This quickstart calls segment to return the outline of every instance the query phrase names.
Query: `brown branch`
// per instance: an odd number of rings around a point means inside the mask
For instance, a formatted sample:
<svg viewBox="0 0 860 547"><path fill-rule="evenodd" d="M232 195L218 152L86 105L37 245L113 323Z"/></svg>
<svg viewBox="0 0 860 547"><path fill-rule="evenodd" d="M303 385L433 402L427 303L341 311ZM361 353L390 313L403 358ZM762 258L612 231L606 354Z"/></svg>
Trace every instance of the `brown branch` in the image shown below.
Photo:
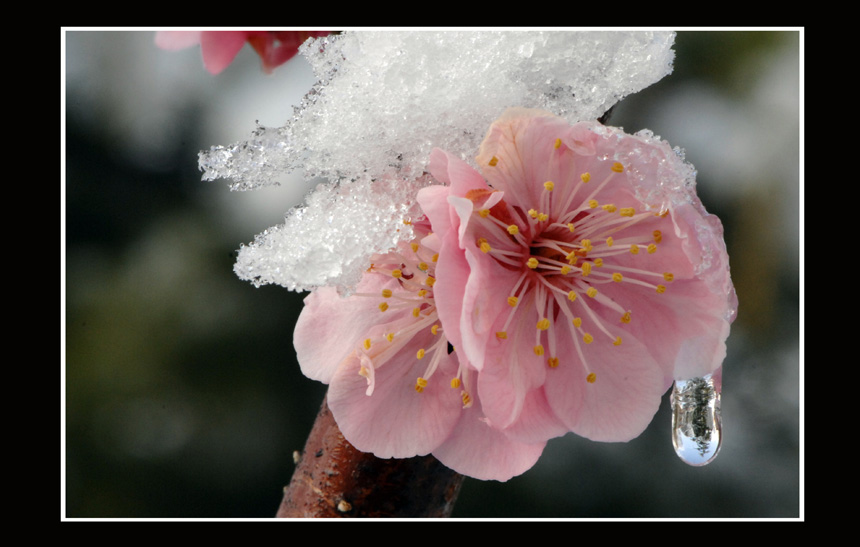
<svg viewBox="0 0 860 547"><path fill-rule="evenodd" d="M276 516L280 518L301 517L335 518L354 517L450 517L464 477L444 466L431 455L406 459L380 459L370 454L359 452L341 434L324 400L290 483L284 490L284 496Z"/></svg>

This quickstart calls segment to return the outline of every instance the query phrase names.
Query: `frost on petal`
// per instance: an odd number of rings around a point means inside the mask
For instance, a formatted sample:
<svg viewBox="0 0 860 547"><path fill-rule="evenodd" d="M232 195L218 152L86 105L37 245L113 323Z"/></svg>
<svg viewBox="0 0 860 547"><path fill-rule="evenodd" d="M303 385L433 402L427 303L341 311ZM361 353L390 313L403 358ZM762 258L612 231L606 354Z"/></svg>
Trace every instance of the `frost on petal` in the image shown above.
<svg viewBox="0 0 860 547"><path fill-rule="evenodd" d="M239 277L257 285L278 284L292 290L303 290L329 285L340 287L346 290L353 288L366 268L370 256L366 252L368 248L386 250L394 248L401 239L412 234L411 227L403 222L421 215L415 204L416 185L401 180L377 181L362 180L340 184L339 188L321 184L308 199L308 205L293 210L287 217L284 224L269 229L258 235L253 243L242 247L234 269Z"/></svg>
<svg viewBox="0 0 860 547"><path fill-rule="evenodd" d="M432 152L436 146L471 164L485 127L511 104L550 110L572 121L599 117L621 98L654 83L672 71L674 33L668 32L369 32L361 31L309 40L299 49L311 64L319 80L283 128L257 130L250 140L201 152L200 165L204 179L228 178L235 189L247 189L273 183L281 173L299 169L309 178L322 176L335 184L362 179L384 182L395 176L419 187ZM392 248L390 241L409 240L410 234L396 231L401 220L385 215L378 222L389 224L365 228L386 237L355 238L347 233L350 250L365 257ZM290 275L284 286L298 288L318 286L327 279L334 283L358 282L358 261L344 261L340 273L319 277L316 271L302 270ZM302 255L301 243L283 239L280 248L289 254ZM380 205L383 209L403 205L401 193L393 193ZM281 265L291 269L293 261Z"/></svg>

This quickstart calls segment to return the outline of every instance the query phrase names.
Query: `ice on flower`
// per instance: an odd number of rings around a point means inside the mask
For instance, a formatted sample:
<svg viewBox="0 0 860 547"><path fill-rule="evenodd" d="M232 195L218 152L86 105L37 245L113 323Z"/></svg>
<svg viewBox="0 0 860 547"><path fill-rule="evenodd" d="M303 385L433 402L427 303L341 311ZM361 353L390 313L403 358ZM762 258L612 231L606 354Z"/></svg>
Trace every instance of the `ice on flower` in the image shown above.
<svg viewBox="0 0 860 547"><path fill-rule="evenodd" d="M300 50L313 66L318 82L285 125L277 129L258 128L250 140L229 146L217 146L201 154L200 163L205 179L230 178L235 189L249 189L274 182L277 174L296 169L311 177L325 177L338 189L319 188L320 203L332 195L368 195L367 189L352 186L383 184L397 178L407 197L395 206L411 209L417 191L425 185L424 171L433 148L439 147L470 163L484 131L506 108L516 105L549 110L572 122L599 117L619 99L652 84L671 72L673 32L488 32L352 32L309 41ZM377 225L354 230L349 210L341 210L338 222L326 222L323 215L305 214L301 208L290 212L283 227L275 228L241 251L255 257L240 256L240 262L255 262L254 273L247 278L257 283L278 283L297 290L326 285L351 286L360 275L356 260L344 265L331 261L331 255L360 255L365 259L411 237L411 232L402 230L402 220L386 214ZM358 208L390 210L394 197L378 191L375 198ZM319 254L307 251L323 240L331 246ZM277 250L278 256L261 259L268 249ZM281 267L281 272L263 270Z"/></svg>
<svg viewBox="0 0 860 547"><path fill-rule="evenodd" d="M625 441L638 436L651 421L671 381L703 377L718 370L725 356L725 341L737 306L720 221L707 213L695 193L694 170L666 143L650 134L631 135L593 121L574 123L535 109L511 109L491 126L477 152L477 170L454 154L436 148L427 169L438 184L420 189L417 200L426 218L416 222L412 241L368 260L356 294L344 300L331 288L318 289L308 297L294 335L297 353L305 375L331 384L328 403L346 439L360 449L385 458L432 454L453 470L480 479L506 480L532 467L548 439L571 432L599 441Z"/></svg>

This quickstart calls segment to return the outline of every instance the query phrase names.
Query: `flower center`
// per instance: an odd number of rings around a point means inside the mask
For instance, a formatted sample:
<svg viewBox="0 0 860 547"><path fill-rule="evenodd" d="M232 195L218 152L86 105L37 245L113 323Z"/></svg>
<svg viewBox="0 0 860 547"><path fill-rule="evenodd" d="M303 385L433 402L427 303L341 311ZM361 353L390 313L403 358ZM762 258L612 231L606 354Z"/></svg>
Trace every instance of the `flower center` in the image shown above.
<svg viewBox="0 0 860 547"><path fill-rule="evenodd" d="M475 208L473 216L478 236L475 243L481 252L488 254L506 269L521 273L508 295L503 295L511 309L504 326L495 336L502 341L509 339L509 329L534 328L534 355L545 356L550 369L562 365L566 356L558 354L558 336L569 335L573 340L575 349L586 371L586 382L595 383L596 375L589 368L581 346L597 341L617 346L622 343L622 329L631 322L633 312L624 303L630 300L631 290L662 294L673 277L671 273L658 271L659 259L654 257L662 240L661 224L668 211L657 214L611 203L599 203L596 197L614 178L626 176L622 163L602 161L594 170L599 176L587 171L577 171L575 155L568 177L561 183L546 180L534 203L512 203L488 196L484 208ZM606 308L618 315L617 324L606 321ZM488 166L492 168L505 159L493 157ZM528 327L527 316L538 317L536 325ZM620 290L613 284L623 284L625 290ZM485 196L472 196L474 201Z"/></svg>

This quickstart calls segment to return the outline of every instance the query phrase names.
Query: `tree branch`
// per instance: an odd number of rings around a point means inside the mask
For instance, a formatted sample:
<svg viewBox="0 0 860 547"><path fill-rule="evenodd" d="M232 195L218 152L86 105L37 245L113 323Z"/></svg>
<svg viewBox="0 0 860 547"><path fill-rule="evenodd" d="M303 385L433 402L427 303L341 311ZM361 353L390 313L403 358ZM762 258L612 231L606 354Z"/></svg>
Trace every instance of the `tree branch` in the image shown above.
<svg viewBox="0 0 860 547"><path fill-rule="evenodd" d="M284 496L276 517L281 518L299 517L312 518L377 517L450 517L464 477L444 466L431 455L406 459L380 459L357 450L344 438L324 400L290 483L284 490Z"/></svg>

